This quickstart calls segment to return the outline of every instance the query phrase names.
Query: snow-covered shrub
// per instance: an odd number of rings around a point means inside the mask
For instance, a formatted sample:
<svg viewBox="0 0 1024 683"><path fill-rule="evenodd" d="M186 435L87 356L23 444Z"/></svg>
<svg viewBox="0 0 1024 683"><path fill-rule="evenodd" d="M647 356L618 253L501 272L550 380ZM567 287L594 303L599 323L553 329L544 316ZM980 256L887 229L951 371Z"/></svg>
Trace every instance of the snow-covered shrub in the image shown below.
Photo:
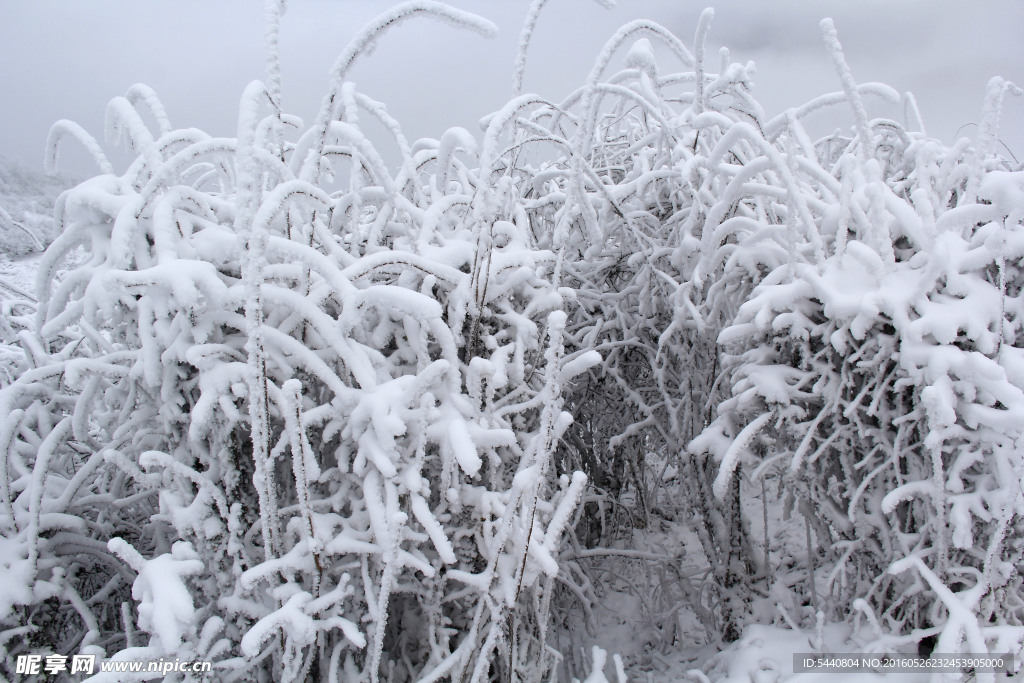
<svg viewBox="0 0 1024 683"><path fill-rule="evenodd" d="M592 354L571 360L563 352L564 315L554 253L533 247L525 214L508 182L475 170L476 144L463 130L410 147L385 109L344 82L349 64L388 26L420 13L486 33L491 24L434 2L413 2L397 7L360 35L337 61L320 117L293 142L285 142L284 126L298 123L279 112L279 84L254 82L242 97L237 139L214 139L195 129L173 129L154 93L139 85L108 105L108 135L125 139L139 155L123 175L114 175L95 142L74 130L107 171L61 196L56 216L65 229L41 262L37 325L22 341L33 366L0 396L4 538L15 550L4 557L11 583L1 606L10 656L42 644L64 654L92 644L121 660L168 656L214 660L221 680L483 679L492 667L532 680L551 668L544 631L561 536L587 479L551 467L551 454L570 417L560 410L561 385L596 361ZM359 125L362 117L377 119L392 131L404 158L392 176ZM87 257L57 282L53 274L83 249Z"/></svg>
<svg viewBox="0 0 1024 683"><path fill-rule="evenodd" d="M758 475L786 463L786 493L830 549L826 595L839 614L848 613L855 598L883 612L888 630L915 641L950 625L941 644L955 650L966 613L1017 625L1017 615L992 616L997 597L1018 552L1010 530L1019 500L1020 360L1013 355L1017 321L1013 234L1022 220L1020 180L991 155L1003 97L1015 87L993 78L977 144L946 147L922 133L913 99L881 84L857 85L848 71L831 22L822 27L843 88L769 120L749 92L750 67L731 63L725 50L718 74L707 74L702 46L712 15L708 10L698 25L693 54L662 27L644 21L626 25L606 44L585 86L556 107L527 96L509 105L532 112L519 118L512 172L533 178L522 184L538 234L563 251L565 278L578 300L568 329L577 348L598 350L606 360L567 399L575 418L558 455L588 472L597 486L647 505L662 484L647 455L659 452L679 473L681 509L692 522L715 576L714 629L733 640L750 614L750 584L773 571L750 538L742 510L740 461L748 451L760 455ZM819 108L849 105L854 133L812 141L801 121ZM864 99L870 95L903 109L907 122L868 118ZM667 47L689 72L664 74L654 57L651 40ZM942 573L908 578L898 560L918 553ZM994 627L987 646L1015 644L1019 632ZM567 150L536 167L530 144ZM606 75L613 53L628 45L625 70ZM973 591L963 606L938 585ZM680 94L678 83L695 84Z"/></svg>
<svg viewBox="0 0 1024 683"><path fill-rule="evenodd" d="M1024 173L1008 171L991 152L1003 96L1014 87L995 77L990 83L980 139L974 149L962 143L951 149L892 120L868 120L859 94L845 66L830 24L823 24L855 115L854 137L831 137L809 146L795 111L765 128L784 152L799 191L799 203L790 204L791 233L802 234L789 259L764 276L720 338L732 394L718 406L718 417L690 447L714 452L722 463L714 492L725 494L746 451L765 455L756 472L778 469L786 482L789 509L798 507L827 551L827 575L817 577L825 603L812 606L841 616L864 611L886 648L938 635L937 652L1018 650L1024 636L1019 573L1014 568L1021 558L1019 534L1024 417L1020 260L1024 253Z"/></svg>
<svg viewBox="0 0 1024 683"><path fill-rule="evenodd" d="M821 249L807 203L812 192L796 179L811 143L765 131L773 124L750 94L751 65L731 64L727 50L721 52L719 74L708 73L703 45L713 14L706 10L698 24L694 54L662 26L641 20L624 26L606 44L586 85L558 107L542 107L522 124L522 144L559 142L569 153L559 161L532 172L534 181L526 187L539 233L565 250L565 282L575 288L577 303L569 330L578 348L599 351L605 360L567 399L574 418L558 456L589 473L596 486L639 502L641 526L653 507L675 508L694 528L713 571L715 587L708 628L735 640L745 615L749 577L763 575L764 568L743 521L738 483L717 500L712 487L720 464L704 448L685 449L717 417L724 363L716 339L759 280L804 252L812 259ZM665 71L655 58L654 43L667 47L682 72ZM669 466L679 473L678 488L666 493L662 475ZM627 47L624 70L613 72L608 67L615 52Z"/></svg>

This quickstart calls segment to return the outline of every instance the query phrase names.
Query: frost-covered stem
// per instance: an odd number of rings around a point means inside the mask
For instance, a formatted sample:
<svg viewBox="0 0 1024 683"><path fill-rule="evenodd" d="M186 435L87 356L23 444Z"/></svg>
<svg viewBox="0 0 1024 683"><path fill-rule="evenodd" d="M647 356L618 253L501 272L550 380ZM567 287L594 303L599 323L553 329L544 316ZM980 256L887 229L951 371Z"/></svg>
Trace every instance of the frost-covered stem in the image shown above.
<svg viewBox="0 0 1024 683"><path fill-rule="evenodd" d="M815 633L811 644L815 651L821 651L824 646L824 637L825 615L823 610L817 609L815 613Z"/></svg>
<svg viewBox="0 0 1024 683"><path fill-rule="evenodd" d="M985 171L985 159L992 153L992 149L998 137L1000 123L1005 96L1007 92L1020 96L1023 92L1016 85L996 75L989 80L975 146L975 153L970 163L970 175L968 181L966 196L966 202L976 201L979 187Z"/></svg>
<svg viewBox="0 0 1024 683"><path fill-rule="evenodd" d="M245 294L245 305L248 400L254 474L253 478L259 499L265 556L268 561L277 555L279 548L277 540L278 522L276 494L273 484L273 469L269 457L270 426L265 343L263 332L262 280L266 259L267 236L265 230L255 224L256 207L260 200L258 168L255 156L255 136L259 100L265 95L266 89L262 83L255 81L246 88L240 106L238 129L239 140L237 155L238 188L236 197L237 209L234 226L237 233L247 235L246 257L243 266L242 277Z"/></svg>
<svg viewBox="0 0 1024 683"><path fill-rule="evenodd" d="M550 576L546 578L546 585L542 586L542 592L538 614L538 627L539 631L538 640L542 647L547 643L547 633L549 624L551 600L554 592L554 586L556 578Z"/></svg>
<svg viewBox="0 0 1024 683"><path fill-rule="evenodd" d="M773 574L771 565L770 550L769 523L767 505L767 493L765 480L762 476L761 480L762 498L762 515L764 546L765 568L765 573L767 581L767 587L770 594L773 581Z"/></svg>
<svg viewBox="0 0 1024 683"><path fill-rule="evenodd" d="M998 280L998 284L1000 295L1000 307L997 344L995 354L997 359L998 358L1003 346L1005 330L1006 308L1006 292L1005 269L1005 252L1001 250L997 258Z"/></svg>
<svg viewBox="0 0 1024 683"><path fill-rule="evenodd" d="M518 97L522 92L522 84L529 44L536 26L540 12L548 0L533 0L526 17L520 36L513 71L513 94ZM615 0L594 0L607 9L615 8Z"/></svg>
<svg viewBox="0 0 1024 683"><path fill-rule="evenodd" d="M680 40L666 28L657 23L645 20L637 20L628 23L621 27L604 45L587 79L586 86L590 88L596 86L616 50L627 39L637 34L645 34L660 39L679 59L685 66L692 66L695 62L694 57Z"/></svg>
<svg viewBox="0 0 1024 683"><path fill-rule="evenodd" d="M65 582L62 586L62 594L71 604L87 628L81 643L83 647L92 644L99 639L101 633L99 625L95 616L92 611L73 586Z"/></svg>
<svg viewBox="0 0 1024 683"><path fill-rule="evenodd" d="M579 183L582 184L583 169L582 160L590 151L593 145L593 137L596 126L596 97L598 82L617 48L627 39L635 35L645 34L659 39L670 48L683 64L689 66L695 63L694 57L678 38L664 27L654 22L643 20L636 20L623 26L605 43L588 76L581 102L582 119L573 160L580 158L574 168ZM589 202L585 202L584 209L589 208Z"/></svg>
<svg viewBox="0 0 1024 683"><path fill-rule="evenodd" d="M541 436L537 442L537 448L529 458L526 466L531 466L541 459L543 470L547 465L547 460L558 437L555 433L555 422L561 410L562 403L560 374L561 362L564 351L563 335L567 318L563 312L556 311L548 315L548 325L549 345L545 352L546 372L545 384L543 389L544 397L543 401L544 407L541 419L540 432Z"/></svg>
<svg viewBox="0 0 1024 683"><path fill-rule="evenodd" d="M154 90L142 83L136 83L130 87L124 97L138 110L140 103L146 106L157 123L160 137L170 133L173 129L165 110Z"/></svg>
<svg viewBox="0 0 1024 683"><path fill-rule="evenodd" d="M318 588L323 570L313 522L312 507L309 487L310 473L307 467L307 461L312 459L312 453L304 432L302 413L301 382L296 379L286 381L282 388L286 403L286 427L289 432L292 455L292 464L296 487L296 494L301 514L309 534L308 540L312 557L318 574L314 585Z"/></svg>
<svg viewBox="0 0 1024 683"><path fill-rule="evenodd" d="M72 137L81 144L93 159L102 174L115 175L114 169L94 137L87 132L78 124L69 120L63 119L56 122L51 126L46 144L46 154L44 160L44 169L47 174L54 174L58 171L59 151L59 144L62 138L66 136Z"/></svg>
<svg viewBox="0 0 1024 683"><path fill-rule="evenodd" d="M912 92L906 91L903 97L903 107L905 124L908 128L912 126L923 135L927 134L915 97Z"/></svg>
<svg viewBox="0 0 1024 683"><path fill-rule="evenodd" d="M516 97L522 94L522 83L525 69L527 52L532 35L535 29L540 12L548 0L534 0L529 8L519 39L513 71L513 93Z"/></svg>
<svg viewBox="0 0 1024 683"><path fill-rule="evenodd" d="M105 131L108 142L114 144L124 139L138 155L128 174L135 174L134 181L139 188L159 169L163 160L161 151L139 112L131 102L124 97L115 97L108 103L105 118ZM142 167L137 166L142 163Z"/></svg>
<svg viewBox="0 0 1024 683"><path fill-rule="evenodd" d="M524 487L517 482L512 487L500 526L491 543L492 556L483 574L488 585L493 581L498 562L512 529L514 519L526 492ZM530 449L520 464L519 471L523 472L530 467L538 465L537 461L541 455L550 456L551 447L556 439L554 416L558 414L561 403L555 407L546 402L534 448ZM557 371L558 363L551 361L557 358L561 347L566 315L559 310L548 315L548 328L551 341L545 356L550 373L547 377L546 387L560 388ZM467 656L468 652L463 653L463 648L475 644L484 616L485 601L481 601L477 607L471 629L457 650L423 680L433 682ZM546 456L540 466L539 478L546 468L548 458ZM528 542L522 553L528 553L529 547Z"/></svg>
<svg viewBox="0 0 1024 683"><path fill-rule="evenodd" d="M381 580L381 590L377 604L378 617L374 626L374 631L369 670L370 679L371 683L377 683L380 672L380 666L383 653L383 644L387 623L387 612L391 589L394 579L394 566L397 559L397 550L389 551L390 556L386 558Z"/></svg>
<svg viewBox="0 0 1024 683"><path fill-rule="evenodd" d="M354 101L366 110L387 128L398 146L401 156L401 168L405 175L405 179L403 183L397 185L397 189L401 190L416 176L416 172L410 146L398 122L387 111L383 105L358 92L354 92ZM420 205L426 202L423 196L423 189L419 183L411 182L413 201Z"/></svg>
<svg viewBox="0 0 1024 683"><path fill-rule="evenodd" d="M453 26L469 29L488 37L495 35L498 29L493 23L477 15L457 9L433 0L411 0L395 7L380 15L357 34L337 59L331 71L328 93L324 98L314 126L314 140L308 155L303 164L302 178L318 184L321 160L325 146L330 122L335 119L337 101L345 78L359 56L371 50L382 35L390 28L418 14L431 16Z"/></svg>
<svg viewBox="0 0 1024 683"><path fill-rule="evenodd" d="M930 448L933 492L931 497L935 511L935 519L931 519L936 538L936 567L941 573L947 568L949 543L948 541L949 521L946 508L946 478L942 458L942 449L940 444Z"/></svg>
<svg viewBox="0 0 1024 683"><path fill-rule="evenodd" d="M72 417L65 417L60 423L53 428L40 444L31 475L29 497L29 518L26 530L26 534L28 541L28 559L30 568L33 576L38 569L40 523L44 497L44 490L49 468L50 461L59 445L70 435L72 428Z"/></svg>
<svg viewBox="0 0 1024 683"><path fill-rule="evenodd" d="M986 553L983 568L983 575L987 586L995 586L994 573L1002 545L1011 520L1015 517L1015 512L1018 508L1022 494L1022 485L1024 485L1024 461L1018 456L1017 466L1013 469L1015 477L1010 483L1010 488L1014 490L1012 497L1003 504L996 527L992 533Z"/></svg>
<svg viewBox="0 0 1024 683"><path fill-rule="evenodd" d="M275 154L279 156L281 162L285 161L283 130L281 64L279 44L280 26L280 20L285 8L285 0L264 0L267 94L274 111L274 116L271 131L271 138Z"/></svg>
<svg viewBox="0 0 1024 683"><path fill-rule="evenodd" d="M36 247L39 251L44 251L45 247L33 231L14 220L6 210L0 207L0 228L8 227L20 230L26 234L33 242Z"/></svg>
<svg viewBox="0 0 1024 683"><path fill-rule="evenodd" d="M381 586L377 604L377 616L375 624L369 666L370 682L377 683L383 650L385 631L387 626L390 595L394 586L399 546L402 535L401 529L406 520L404 512L400 512L397 489L391 481L383 481L385 509L388 517L387 521L386 538L378 540L384 545L383 557L384 563L381 579ZM377 482L371 481L367 484L374 487ZM379 482L379 474L375 477Z"/></svg>
<svg viewBox="0 0 1024 683"><path fill-rule="evenodd" d="M812 609L816 615L819 611L819 606L815 578L815 570L814 551L812 543L812 534L810 521L806 514L804 515L805 529L805 536L807 552L808 568L808 581L811 598Z"/></svg>
<svg viewBox="0 0 1024 683"><path fill-rule="evenodd" d="M497 643L501 632L501 623L498 619L492 607L492 618L491 625L484 643L478 655L477 661L469 683L481 683L488 672L488 668L490 663L490 655Z"/></svg>
<svg viewBox="0 0 1024 683"><path fill-rule="evenodd" d="M791 181L787 178L786 183L790 190L793 207L797 220L804 224L804 234L815 250L815 263L824 263L825 259L824 245L818 229L813 220L805 200L801 202L802 196L796 181L799 170L799 159L816 159L814 147L800 121L796 118L794 110L790 109L787 113L791 135L785 139L786 155L785 161ZM794 249L796 244L790 244ZM789 263L793 266L793 259Z"/></svg>
<svg viewBox="0 0 1024 683"><path fill-rule="evenodd" d="M742 456L753 440L774 415L774 409L769 411L757 417L741 430L723 456L719 468L719 473L714 480L713 487L715 498L721 501L725 500L729 485L734 476Z"/></svg>
<svg viewBox="0 0 1024 683"><path fill-rule="evenodd" d="M839 170L841 177L840 201L837 228L834 249L834 253L842 264L849 233L850 218L852 211L852 206L854 189L853 168L853 158L846 154L839 163Z"/></svg>
<svg viewBox="0 0 1024 683"><path fill-rule="evenodd" d="M134 630L132 626L131 608L127 601L122 601L121 606L121 615L126 641L126 647L130 648L134 647Z"/></svg>
<svg viewBox="0 0 1024 683"><path fill-rule="evenodd" d="M520 471L533 467L540 461L540 471L536 479L530 499L529 510L526 515L528 527L517 578L516 601L520 594L525 573L527 559L535 521L539 483L545 472L556 440L558 436L555 432L555 423L562 406L560 375L561 361L564 350L562 339L566 319L565 314L559 311L548 315L549 345L545 352L545 366L546 373L545 384L541 392L543 408L538 435L536 439L536 448L527 453L525 460L520 467ZM556 264L556 284L560 269L560 258Z"/></svg>
<svg viewBox="0 0 1024 683"><path fill-rule="evenodd" d="M696 90L694 104L694 113L699 114L705 110L706 106L705 100L704 65L705 45L710 24L714 16L714 8L708 7L703 10L700 16L695 36L694 51L695 67L695 84Z"/></svg>
<svg viewBox="0 0 1024 683"><path fill-rule="evenodd" d="M856 129L859 140L860 153L863 159L868 159L870 155L870 134L866 110L851 71L845 59L834 23L830 17L821 21L820 26L822 30L824 41L849 103L853 111Z"/></svg>
<svg viewBox="0 0 1024 683"><path fill-rule="evenodd" d="M466 347L467 351L467 360L476 354L479 340L479 329L487 299L487 290L490 282L493 246L493 231L494 219L486 215L481 216L487 227L480 229L478 236L471 280L471 284L474 295L474 307L472 311L472 321ZM491 190L487 187L483 193L484 197L482 203L487 204L491 202Z"/></svg>

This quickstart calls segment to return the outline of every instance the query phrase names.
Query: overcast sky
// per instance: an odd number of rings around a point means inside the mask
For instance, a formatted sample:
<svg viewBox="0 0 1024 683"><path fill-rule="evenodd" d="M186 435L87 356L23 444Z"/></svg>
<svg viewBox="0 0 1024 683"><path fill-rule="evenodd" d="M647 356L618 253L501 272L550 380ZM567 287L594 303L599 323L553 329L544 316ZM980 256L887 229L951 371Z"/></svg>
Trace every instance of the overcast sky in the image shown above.
<svg viewBox="0 0 1024 683"><path fill-rule="evenodd" d="M0 0L0 154L40 169L49 125L61 117L77 121L102 141L105 104L138 81L155 88L176 127L198 127L213 135L233 135L238 98L248 81L264 77L262 0ZM860 82L881 81L916 94L929 134L951 143L957 136L973 136L988 79L997 74L1024 86L1024 0L949 1L941 0L774 0L719 3L711 29L709 55L726 44L734 61L756 61L755 94L770 115L840 87L820 38L819 19L833 16L854 77ZM511 95L511 68L522 20L530 4L525 0L455 0L451 4L483 15L499 25L500 36L490 40L424 19L397 27L350 74L360 90L385 103L411 139L437 137L454 124L478 131L477 120L501 106ZM623 0L610 12L591 0L551 0L542 12L527 63L524 89L557 100L582 83L598 51L618 26L637 17L662 22L689 45L703 4L668 0ZM357 30L393 3L381 0L290 0L281 28L285 109L309 122L316 113L333 60ZM1024 98L1011 98L1005 110L1001 136L1018 159L1024 158ZM69 146L62 159L66 169L91 174L84 156ZM897 117L895 112L868 105L870 115ZM672 68L667 56L662 70Z"/></svg>

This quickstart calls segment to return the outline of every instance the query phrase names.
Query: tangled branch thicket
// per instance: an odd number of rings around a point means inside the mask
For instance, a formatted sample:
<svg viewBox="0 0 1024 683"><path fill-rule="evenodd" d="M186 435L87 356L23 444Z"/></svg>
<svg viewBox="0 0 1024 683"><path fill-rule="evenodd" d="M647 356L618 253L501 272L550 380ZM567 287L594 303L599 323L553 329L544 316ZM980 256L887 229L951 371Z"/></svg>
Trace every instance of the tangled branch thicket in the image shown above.
<svg viewBox="0 0 1024 683"><path fill-rule="evenodd" d="M2 660L30 651L93 652L124 661L168 657L214 661L216 680L541 680L582 669L555 648L567 608L593 598L582 559L611 538L598 511L629 494L634 527L666 515L693 528L709 565L711 588L688 597L716 637L734 641L765 600L797 587L772 585L775 568L747 525L749 483L769 478L812 527L822 549L811 568L812 607L830 621L847 618L880 647L896 648L937 636L939 652L1019 650L1024 639L1024 502L1020 493L1024 467L1024 174L994 154L1003 97L1017 88L992 79L977 141L949 147L923 134L912 96L852 80L830 21L822 27L843 88L769 120L751 93L749 69L723 53L717 74L703 57L711 12L702 14L693 52L667 30L647 20L627 24L605 45L584 85L560 103L520 94L487 120L480 140L459 127L410 145L384 107L345 81L350 66L388 27L419 14L487 34L490 22L434 2L415 0L382 15L338 58L320 114L308 129L281 110L276 40L280 6L268 2L268 78L244 91L235 139L172 127L155 93L139 84L107 107L107 137L128 142L138 158L119 176L91 136L69 121L56 124L48 147L53 162L61 139L73 136L93 154L102 173L60 196L54 216L61 231L38 269L38 307L12 307L4 342L24 355L16 379L0 392L0 511ZM853 131L812 141L802 120L823 107L848 107ZM402 157L391 171L360 123L369 119L390 131ZM867 96L901 105L910 122L867 118ZM683 71L662 71L654 45L666 48Z"/></svg>

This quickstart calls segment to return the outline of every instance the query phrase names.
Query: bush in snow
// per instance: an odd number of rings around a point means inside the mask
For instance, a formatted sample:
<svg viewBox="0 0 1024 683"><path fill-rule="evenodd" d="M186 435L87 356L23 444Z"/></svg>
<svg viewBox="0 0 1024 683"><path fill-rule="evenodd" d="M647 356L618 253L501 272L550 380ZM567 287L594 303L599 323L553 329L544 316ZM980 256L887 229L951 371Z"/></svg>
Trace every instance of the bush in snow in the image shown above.
<svg viewBox="0 0 1024 683"><path fill-rule="evenodd" d="M243 94L237 139L215 139L193 129L174 130L152 91L138 85L108 107L108 135L125 138L139 155L123 175L113 174L98 145L77 128L58 126L51 145L70 132L94 153L104 173L61 196L56 213L64 229L39 269L40 306L33 333L22 340L31 366L3 395L3 519L8 574L14 579L1 602L9 656L41 644L61 653L92 645L121 660L173 656L216 660L220 679L433 680L462 675L480 681L492 666L533 679L552 666L543 635L560 540L586 479L579 473L557 474L549 460L569 417L559 409L561 385L594 359L568 360L561 342L565 324L554 253L531 247L528 228L510 184L476 171L476 145L462 130L410 147L384 108L344 83L346 69L388 26L420 13L488 34L494 27L474 16L428 1L399 5L360 35L335 65L321 115L294 143L283 140L294 119L281 114L273 53L268 84L254 83ZM404 153L399 172L392 177L359 126L362 116L383 122ZM89 256L58 280L53 277L82 247Z"/></svg>
<svg viewBox="0 0 1024 683"><path fill-rule="evenodd" d="M1021 512L1021 427L1024 416L1020 303L1024 175L1001 170L981 139L976 149L949 148L886 120L875 120L858 129L856 138L817 145L821 161L832 166L827 187L820 188L819 254L790 263L766 276L719 339L727 349L732 396L719 406L720 417L697 442L719 450L724 460L718 484L721 489L742 452L730 439L738 432L746 443L770 438L773 462L760 464L758 469L780 467L789 490L829 551L830 570L822 591L839 614L861 609L875 627L909 641L937 635L939 652L1016 650L1024 635L1016 564L1022 549L1015 529ZM984 129L994 129L1007 84L997 78L990 82ZM841 155L829 156L826 148L847 147Z"/></svg>
<svg viewBox="0 0 1024 683"><path fill-rule="evenodd" d="M996 77L990 82L978 146L948 148L889 119L868 120L859 89L846 68L830 21L822 24L856 121L852 138L835 136L811 145L801 130L797 110L767 129L787 155L796 193L790 193L791 229L804 237L791 250L792 257L766 273L719 338L732 395L718 405L718 417L689 448L714 452L722 464L713 489L725 496L746 451L763 454L754 476L777 470L784 479L789 510L797 506L827 551L827 576L818 576L823 602L812 607L866 618L885 649L937 635L939 652L1017 650L1024 636L1019 575L1011 568L1020 560L1021 455L1024 409L1019 300L1024 174L1009 171L991 152L1004 95L1015 87Z"/></svg>

